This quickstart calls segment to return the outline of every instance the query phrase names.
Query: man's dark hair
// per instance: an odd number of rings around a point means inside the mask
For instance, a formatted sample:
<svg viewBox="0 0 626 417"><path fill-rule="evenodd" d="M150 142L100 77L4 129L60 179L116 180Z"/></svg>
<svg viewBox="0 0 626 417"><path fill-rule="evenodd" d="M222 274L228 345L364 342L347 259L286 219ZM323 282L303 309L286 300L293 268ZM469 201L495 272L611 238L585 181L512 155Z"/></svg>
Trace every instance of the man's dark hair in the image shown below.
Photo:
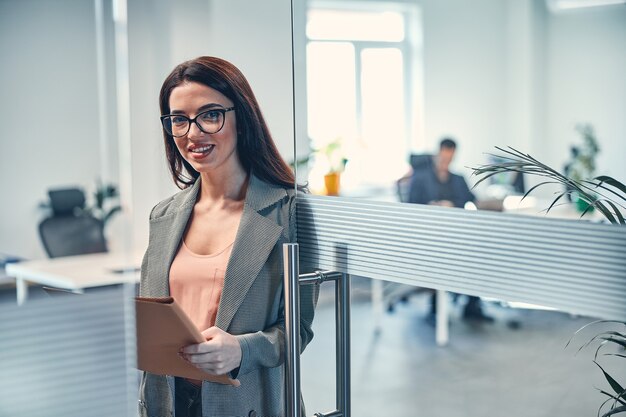
<svg viewBox="0 0 626 417"><path fill-rule="evenodd" d="M447 138L443 138L440 143L440 149L445 149L443 148L452 149L456 149L456 143L452 138L446 137Z"/></svg>

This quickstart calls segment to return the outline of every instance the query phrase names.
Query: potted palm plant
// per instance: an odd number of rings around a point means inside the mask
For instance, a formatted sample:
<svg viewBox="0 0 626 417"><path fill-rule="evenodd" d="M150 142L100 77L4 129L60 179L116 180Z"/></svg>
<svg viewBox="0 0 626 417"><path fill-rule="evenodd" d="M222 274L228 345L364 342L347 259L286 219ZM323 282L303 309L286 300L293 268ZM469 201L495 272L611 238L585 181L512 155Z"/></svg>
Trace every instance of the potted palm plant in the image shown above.
<svg viewBox="0 0 626 417"><path fill-rule="evenodd" d="M473 175L482 177L474 185L474 187L489 178L500 173L509 172L514 172L542 177L542 181L529 189L524 195L522 199L539 187L550 184L561 184L565 190L558 192L546 211L550 211L563 197L574 195L585 202L588 206L582 212L581 217L592 209L598 209L610 223L625 225L626 203L626 185L612 177L603 175L590 179L576 179L563 174L529 155L511 147L506 148L496 147L504 155L492 155L504 162L484 165L473 169Z"/></svg>
<svg viewBox="0 0 626 417"><path fill-rule="evenodd" d="M503 162L486 165L473 169L473 175L481 177L474 186L496 174L506 172L514 172L532 175L541 177L542 181L528 190L523 198L539 187L549 184L559 184L563 186L564 191L558 192L546 211L548 211L564 197L574 195L585 202L587 206L583 210L581 217L587 212L595 207L610 223L618 225L626 225L625 217L626 213L626 184L608 176L599 176L589 179L582 177L573 178L571 175L563 174L541 162L529 155L510 147L506 149L496 147L505 155L494 155ZM572 338L587 328L596 326L602 323L608 323L615 327L601 332L592 337L580 347L579 351L593 344L598 344L593 361L600 369L610 388L598 390L608 398L599 407L598 416L608 417L620 414L626 414L626 382L620 383L600 362L599 358L610 356L615 358L626 359L626 322L609 320L598 320L584 326L577 331ZM617 351L606 352L610 347L617 348ZM567 342L566 347L570 344L571 340Z"/></svg>

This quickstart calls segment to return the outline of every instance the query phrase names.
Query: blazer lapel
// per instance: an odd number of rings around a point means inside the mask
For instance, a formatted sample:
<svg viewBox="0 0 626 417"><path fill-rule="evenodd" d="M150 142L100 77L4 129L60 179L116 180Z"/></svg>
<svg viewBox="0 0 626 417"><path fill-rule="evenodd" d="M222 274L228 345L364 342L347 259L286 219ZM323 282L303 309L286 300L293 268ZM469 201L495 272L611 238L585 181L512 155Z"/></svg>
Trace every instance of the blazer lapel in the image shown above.
<svg viewBox="0 0 626 417"><path fill-rule="evenodd" d="M279 239L283 231L283 227L258 212L275 203L287 195L284 189L266 184L251 175L250 181L243 212L236 238L226 272L224 286L216 319L216 325L222 329L227 330L235 314Z"/></svg>
<svg viewBox="0 0 626 417"><path fill-rule="evenodd" d="M163 245L156 255L149 260L149 270L151 286L149 296L158 297L169 296L169 275L170 267L180 245L181 240L194 206L199 188L200 181L198 179L189 190L189 192L182 195L180 202L171 202L175 207L173 213L151 220L151 233L157 241L162 241Z"/></svg>

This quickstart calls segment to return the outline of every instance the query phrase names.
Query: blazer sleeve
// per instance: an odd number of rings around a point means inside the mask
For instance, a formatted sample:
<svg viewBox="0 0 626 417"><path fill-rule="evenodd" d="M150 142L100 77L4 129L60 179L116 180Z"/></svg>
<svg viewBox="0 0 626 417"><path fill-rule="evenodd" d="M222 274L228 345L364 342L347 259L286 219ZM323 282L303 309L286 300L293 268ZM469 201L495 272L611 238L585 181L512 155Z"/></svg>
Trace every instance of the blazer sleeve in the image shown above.
<svg viewBox="0 0 626 417"><path fill-rule="evenodd" d="M270 368L279 366L284 363L285 327L284 304L284 289L281 284L279 314L277 322L271 326L261 331L239 335L235 335L239 342L242 350L242 357L240 367L231 373L231 377L235 378L239 375L243 375L256 369L266 367ZM319 284L300 286L300 344L302 353L313 338L312 324L319 293ZM295 213L295 197L291 196L288 203L289 221L289 238L292 242L296 242Z"/></svg>

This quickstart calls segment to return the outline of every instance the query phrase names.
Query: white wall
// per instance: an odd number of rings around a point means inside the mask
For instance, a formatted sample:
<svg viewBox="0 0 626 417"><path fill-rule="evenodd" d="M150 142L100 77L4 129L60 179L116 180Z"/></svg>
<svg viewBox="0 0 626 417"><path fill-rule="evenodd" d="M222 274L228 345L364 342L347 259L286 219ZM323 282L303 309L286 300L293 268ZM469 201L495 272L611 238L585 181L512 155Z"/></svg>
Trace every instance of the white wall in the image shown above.
<svg viewBox="0 0 626 417"><path fill-rule="evenodd" d="M585 9L556 14L546 11L545 0L482 0L469 2L461 0L417 0L423 11L424 37L424 149L435 150L439 139L446 134L458 138L459 146L455 169L468 177L471 172L466 166L475 166L486 162L485 152L493 152L495 145L516 147L560 169L568 158L570 145L582 143L574 128L577 123L589 122L595 126L602 150L598 160L598 172L612 175L623 181L626 177L626 165L622 163L626 150L626 23L626 8L618 6Z"/></svg>
<svg viewBox="0 0 626 417"><path fill-rule="evenodd" d="M545 138L543 142L551 163L561 167L569 155L569 145L582 143L580 135L573 130L576 123L590 123L595 127L601 150L597 161L598 173L611 175L622 181L626 181L626 101L626 7L614 6L549 15L547 21L545 90L546 115Z"/></svg>
<svg viewBox="0 0 626 417"><path fill-rule="evenodd" d="M483 160L482 153L501 142L507 124L503 111L506 105L505 87L507 71L506 62L506 3L501 0L478 0L469 2L464 0L424 0L419 2L423 10L424 56L424 143L426 150L435 150L442 136L450 135L458 140L457 170L463 169L464 165Z"/></svg>
<svg viewBox="0 0 626 417"><path fill-rule="evenodd" d="M29 258L44 257L44 252L39 240L37 226L44 213L37 209L38 203L47 200L47 188L77 185L92 189L101 171L99 152L94 15L93 1L80 0L57 0L53 2L34 0L1 0L0 5L0 54L2 61L0 72L0 89L2 96L0 103L0 123L2 127L0 142L0 192L2 196L0 207L0 252Z"/></svg>

